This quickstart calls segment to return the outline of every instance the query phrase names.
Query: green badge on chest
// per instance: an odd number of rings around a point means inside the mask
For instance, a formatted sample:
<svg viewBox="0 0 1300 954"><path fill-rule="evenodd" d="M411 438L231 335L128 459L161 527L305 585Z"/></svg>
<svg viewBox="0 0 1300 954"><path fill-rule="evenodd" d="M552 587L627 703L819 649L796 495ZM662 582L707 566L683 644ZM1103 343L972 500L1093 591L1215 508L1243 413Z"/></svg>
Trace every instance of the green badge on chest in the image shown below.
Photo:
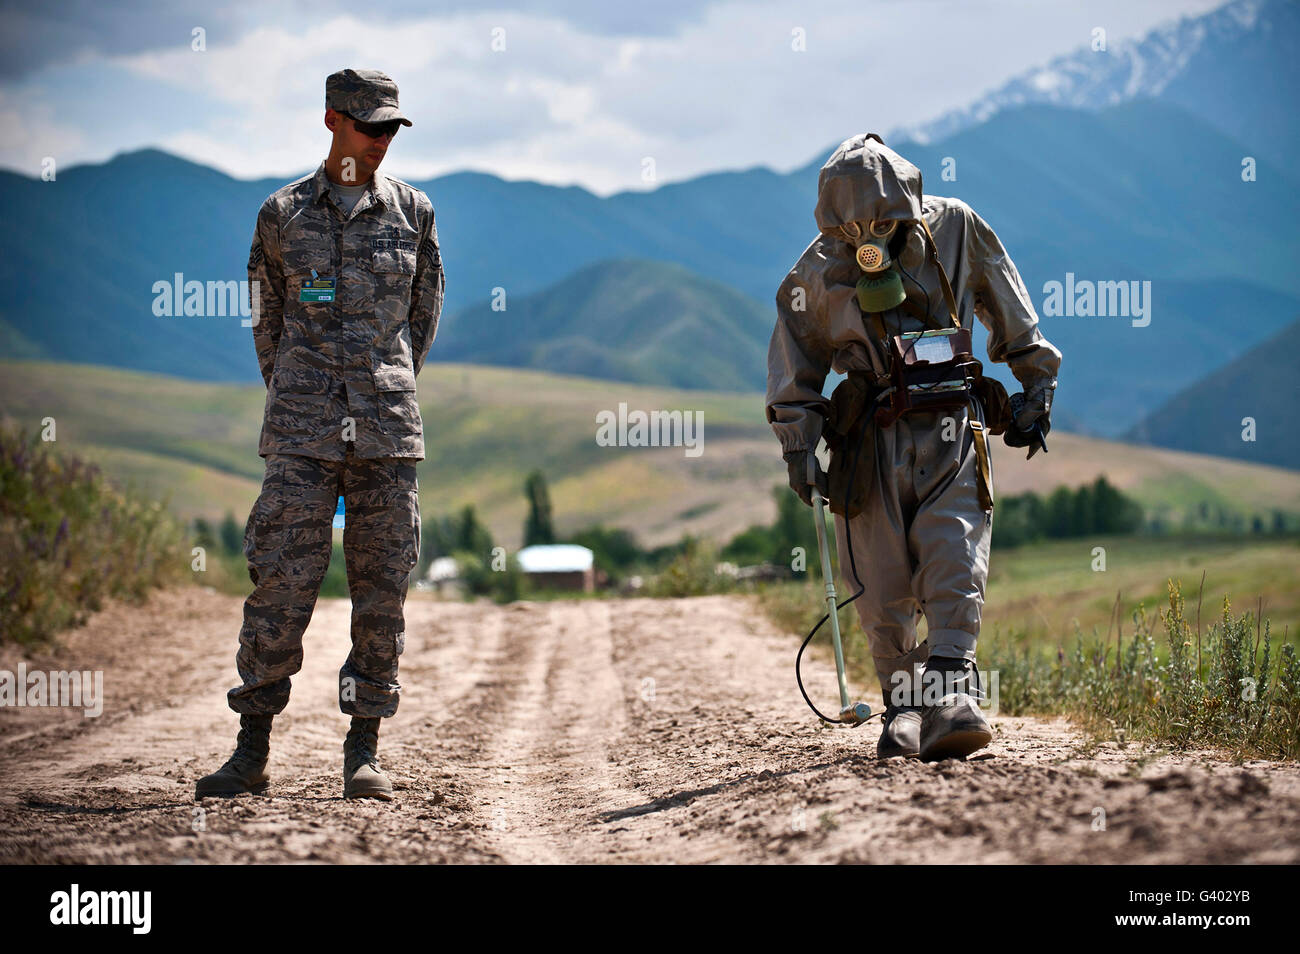
<svg viewBox="0 0 1300 954"><path fill-rule="evenodd" d="M331 278L318 278L317 273L313 270L311 279L304 282L301 288L299 298L299 302L331 302L335 301L336 280Z"/></svg>

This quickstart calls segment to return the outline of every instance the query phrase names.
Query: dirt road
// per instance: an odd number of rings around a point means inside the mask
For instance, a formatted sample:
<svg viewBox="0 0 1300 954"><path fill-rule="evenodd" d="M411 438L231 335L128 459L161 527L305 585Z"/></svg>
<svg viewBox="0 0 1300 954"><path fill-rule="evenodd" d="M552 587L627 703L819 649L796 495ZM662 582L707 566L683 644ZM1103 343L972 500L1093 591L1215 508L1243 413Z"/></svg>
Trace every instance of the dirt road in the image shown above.
<svg viewBox="0 0 1300 954"><path fill-rule="evenodd" d="M57 654L26 658L0 653L0 669L103 669L106 703L100 718L62 709L0 708L0 862L1159 862L1300 862L1300 767L1259 763L1233 766L1201 754L1153 755L1136 748L1088 744L1061 722L999 717L987 758L935 764L872 760L878 723L858 730L819 729L799 698L792 679L793 635L778 634L747 598L539 602L500 607L410 598L401 710L381 731L381 761L400 787L393 804L341 800L341 741L347 725L335 702L337 670L346 655L349 603L322 600L306 636L306 665L273 732L269 796L192 802L193 782L228 756L237 726L223 693L232 684L241 600L189 587L155 595L145 607L112 606L66 637ZM833 703L833 672L816 660L805 677Z"/></svg>

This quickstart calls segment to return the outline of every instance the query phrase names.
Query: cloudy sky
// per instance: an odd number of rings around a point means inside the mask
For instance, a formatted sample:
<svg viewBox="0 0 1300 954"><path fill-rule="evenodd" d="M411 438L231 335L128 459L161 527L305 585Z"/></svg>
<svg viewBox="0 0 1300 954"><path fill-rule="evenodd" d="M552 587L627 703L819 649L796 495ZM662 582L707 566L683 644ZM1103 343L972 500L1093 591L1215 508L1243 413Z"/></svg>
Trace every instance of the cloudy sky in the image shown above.
<svg viewBox="0 0 1300 954"><path fill-rule="evenodd" d="M3 0L0 20L0 166L37 176L43 156L54 156L62 168L153 145L243 178L296 176L315 166L329 148L323 122L324 76L345 66L383 69L399 83L403 109L417 124L400 132L384 168L396 176L420 179L463 168L588 188L599 193L646 187L643 159L653 157L657 184L718 170L764 165L783 170L803 164L849 134L934 118L1031 67L1087 44L1093 28L1104 27L1111 44L1183 15L1199 15L1223 0L862 0L836 3L658 0L654 3L605 3L598 0L476 0L384 4L382 15L358 15L345 3L101 2L94 0L16 4ZM193 49L195 28L203 30L204 50Z"/></svg>

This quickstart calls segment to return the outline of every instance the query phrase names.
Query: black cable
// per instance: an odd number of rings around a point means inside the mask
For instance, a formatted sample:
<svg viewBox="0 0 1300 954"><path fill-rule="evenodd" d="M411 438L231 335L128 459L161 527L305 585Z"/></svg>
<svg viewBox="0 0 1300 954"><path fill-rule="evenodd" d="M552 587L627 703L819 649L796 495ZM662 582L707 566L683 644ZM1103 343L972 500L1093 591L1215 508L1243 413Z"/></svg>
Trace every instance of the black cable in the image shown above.
<svg viewBox="0 0 1300 954"><path fill-rule="evenodd" d="M915 285L921 290L925 298L926 304L926 308L925 312L926 316L925 323L928 326L932 317L930 296L927 289L909 272L904 269L900 261L896 260L895 262L901 274L908 278Z"/></svg>
<svg viewBox="0 0 1300 954"><path fill-rule="evenodd" d="M807 647L821 626L830 619L828 611L808 633L801 645L796 656L796 679L801 693L808 707L824 722L856 727L883 713L876 713L861 722L828 717L819 711L808 695L801 678L801 659ZM852 519L845 513L845 539L853 580L858 586L857 592L836 606L836 611L853 602L863 594L865 587L858 574L852 545L850 524ZM859 419L859 433L869 426L874 426L874 413L885 391L872 399ZM851 493L861 450L864 440L856 440L850 467L847 493ZM823 568L825 573L830 568Z"/></svg>

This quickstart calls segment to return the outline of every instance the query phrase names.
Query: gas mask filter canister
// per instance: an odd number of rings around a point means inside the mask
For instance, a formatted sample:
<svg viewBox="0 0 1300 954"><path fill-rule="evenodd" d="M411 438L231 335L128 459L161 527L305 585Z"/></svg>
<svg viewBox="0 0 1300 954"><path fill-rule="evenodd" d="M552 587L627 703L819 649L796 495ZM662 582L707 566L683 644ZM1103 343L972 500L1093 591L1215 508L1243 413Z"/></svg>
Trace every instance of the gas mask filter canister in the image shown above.
<svg viewBox="0 0 1300 954"><path fill-rule="evenodd" d="M856 295L861 309L865 312L883 312L899 306L906 298L901 276L889 254L888 243L897 228L898 220L875 220L870 223L863 241L856 247L855 260L864 273L856 284Z"/></svg>

